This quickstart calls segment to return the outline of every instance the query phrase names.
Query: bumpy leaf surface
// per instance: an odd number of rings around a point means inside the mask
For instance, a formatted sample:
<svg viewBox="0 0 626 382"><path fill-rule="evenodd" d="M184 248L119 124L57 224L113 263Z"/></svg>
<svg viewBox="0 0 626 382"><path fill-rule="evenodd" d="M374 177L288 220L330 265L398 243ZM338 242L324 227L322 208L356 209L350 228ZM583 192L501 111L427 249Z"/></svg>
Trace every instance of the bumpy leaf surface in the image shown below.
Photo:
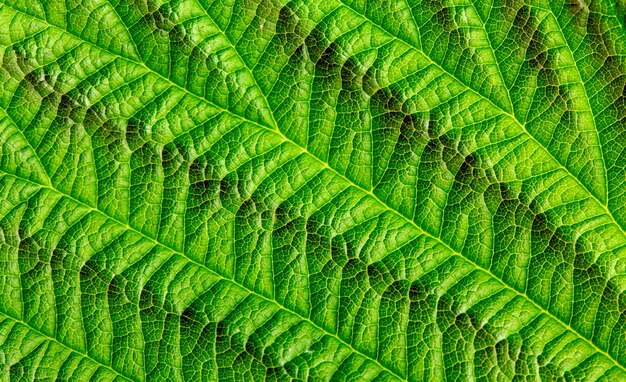
<svg viewBox="0 0 626 382"><path fill-rule="evenodd" d="M0 0L0 380L135 381L180 380L197 381L326 380L369 381L543 380L626 381L626 35L624 2L604 0L213 0Z"/></svg>

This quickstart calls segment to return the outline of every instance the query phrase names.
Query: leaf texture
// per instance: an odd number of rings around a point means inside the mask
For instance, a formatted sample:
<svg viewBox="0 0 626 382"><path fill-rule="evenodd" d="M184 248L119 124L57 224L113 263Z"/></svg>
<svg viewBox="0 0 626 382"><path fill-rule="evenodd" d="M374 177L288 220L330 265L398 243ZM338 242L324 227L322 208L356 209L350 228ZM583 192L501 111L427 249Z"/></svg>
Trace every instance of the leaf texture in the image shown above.
<svg viewBox="0 0 626 382"><path fill-rule="evenodd" d="M606 1L322 0L146 0L0 0L0 380L127 381L223 381L323 380L370 381L535 380L626 381L626 34L624 4Z"/></svg>

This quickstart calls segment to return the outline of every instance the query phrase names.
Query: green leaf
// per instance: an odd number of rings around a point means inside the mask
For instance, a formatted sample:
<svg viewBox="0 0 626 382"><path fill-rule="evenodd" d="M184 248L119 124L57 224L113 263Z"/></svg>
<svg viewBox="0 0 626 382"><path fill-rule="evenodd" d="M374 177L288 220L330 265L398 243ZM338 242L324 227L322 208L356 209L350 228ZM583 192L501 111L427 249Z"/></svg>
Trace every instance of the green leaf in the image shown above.
<svg viewBox="0 0 626 382"><path fill-rule="evenodd" d="M328 0L231 0L118 1L0 0L0 380L137 381L176 380L348 380L352 381L523 380L626 381L626 34L623 2L596 1Z"/></svg>

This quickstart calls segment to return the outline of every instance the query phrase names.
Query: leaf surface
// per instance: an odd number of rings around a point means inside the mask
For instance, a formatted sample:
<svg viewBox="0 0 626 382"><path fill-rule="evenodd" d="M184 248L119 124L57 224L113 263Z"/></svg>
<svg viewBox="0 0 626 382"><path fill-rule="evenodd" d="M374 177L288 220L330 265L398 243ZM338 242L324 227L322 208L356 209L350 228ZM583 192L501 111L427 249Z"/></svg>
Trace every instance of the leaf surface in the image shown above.
<svg viewBox="0 0 626 382"><path fill-rule="evenodd" d="M2 0L0 4L0 380L204 381L301 380L397 381L456 380L555 380L626 381L626 35L622 2L557 1L369 0L188 0L133 2L87 0L82 2Z"/></svg>

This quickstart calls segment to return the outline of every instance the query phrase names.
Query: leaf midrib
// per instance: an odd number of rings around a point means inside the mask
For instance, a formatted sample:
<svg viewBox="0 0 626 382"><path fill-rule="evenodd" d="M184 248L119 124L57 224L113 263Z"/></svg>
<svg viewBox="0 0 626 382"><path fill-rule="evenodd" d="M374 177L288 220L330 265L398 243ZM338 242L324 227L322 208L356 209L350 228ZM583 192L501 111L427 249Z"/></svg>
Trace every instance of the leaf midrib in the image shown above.
<svg viewBox="0 0 626 382"><path fill-rule="evenodd" d="M595 202L597 202L612 221L619 229L623 238L626 242L626 230L617 221L613 215L608 209L608 205L604 203L585 185L560 161L533 135L527 130L525 124L521 123L515 115L503 109L486 96L477 91L443 67L438 63L425 54L425 52L408 41L394 35L387 30L382 26L358 12L358 11L351 7L342 0L338 0L348 9L357 15L367 20L389 36L392 39L407 46L421 54L432 65L448 75L466 88L474 94L487 102L500 113L510 118L533 141L561 168L571 177L575 180L582 189L592 197ZM577 72L580 78L580 72L576 66ZM604 157L602 159L604 163Z"/></svg>
<svg viewBox="0 0 626 382"><path fill-rule="evenodd" d="M382 26L356 10L341 0L338 0L340 4L361 18L372 24L395 41L400 43L417 52L432 65L456 81L472 93L485 101L503 115L509 118L553 161L587 193L594 202L598 204L621 233L622 241L626 241L626 229L617 221L612 213L608 208L608 196L607 203L602 202L589 188L560 161L533 135L527 130L525 124L521 123L515 115L503 109L487 97L467 84L428 56L421 48L414 45L410 42L394 35ZM201 7L207 16L234 50L258 88L265 104L269 109L273 125L270 127L215 104L209 100L190 91L147 66L143 61L139 61L132 57L128 57L91 42L72 32L50 23L48 20L13 7L4 3L8 8L39 20L54 28L66 33L83 42L108 53L142 67L147 71L166 81L173 86L233 116L267 129L282 134L275 120L274 114L269 106L267 96L260 88L250 68L242 58L232 42L207 13L205 9ZM295 145L305 150L307 149L294 142ZM549 13L552 11L539 8ZM580 72L576 66L578 74L580 78ZM351 185L356 183L350 180ZM602 156L603 164L605 158Z"/></svg>
<svg viewBox="0 0 626 382"><path fill-rule="evenodd" d="M450 252L468 262L477 269L483 271L502 285L535 306L540 312L551 318L581 339L596 351L609 359L626 374L626 367L620 363L610 354L537 303L526 294L505 283L488 269L484 268L453 248L438 237L431 234L419 226L415 222L382 201L371 191L360 186L333 168L327 163L311 153L305 148L297 144L283 134L277 127L274 129L240 115L213 103L209 100L200 96L173 82L168 78L151 69L144 63L109 50L84 39L76 34L50 23L46 20L19 9L13 8L5 3L4 5L16 11L37 19L94 47L125 60L140 67L166 81L172 86L199 100L207 103L211 106L223 112L276 134L282 139L298 148L352 186L370 196L385 209L396 215L415 227L419 232L441 244ZM405 379L384 366L377 360L353 348L351 344L323 329L309 319L283 306L277 301L267 298L229 278L222 275L205 265L197 262L183 253L172 248L145 234L131 226L112 217L94 207L90 206L55 188L38 183L14 174L9 174L44 188L50 189L83 205L124 226L161 246L181 255L211 272L217 276L238 285L253 294L258 296L307 321L324 333L337 339L348 347L354 352L374 362L384 370L401 379ZM396 40L416 50L434 65L481 98L485 100L503 114L509 117L514 121L565 171L600 205L620 230L622 236L626 241L626 233L616 221L605 205L590 191L542 145L536 140L514 116L503 110L486 97L464 83L432 60L421 51L407 42L391 34L380 26L359 13L347 5L341 3L360 17L364 18Z"/></svg>

